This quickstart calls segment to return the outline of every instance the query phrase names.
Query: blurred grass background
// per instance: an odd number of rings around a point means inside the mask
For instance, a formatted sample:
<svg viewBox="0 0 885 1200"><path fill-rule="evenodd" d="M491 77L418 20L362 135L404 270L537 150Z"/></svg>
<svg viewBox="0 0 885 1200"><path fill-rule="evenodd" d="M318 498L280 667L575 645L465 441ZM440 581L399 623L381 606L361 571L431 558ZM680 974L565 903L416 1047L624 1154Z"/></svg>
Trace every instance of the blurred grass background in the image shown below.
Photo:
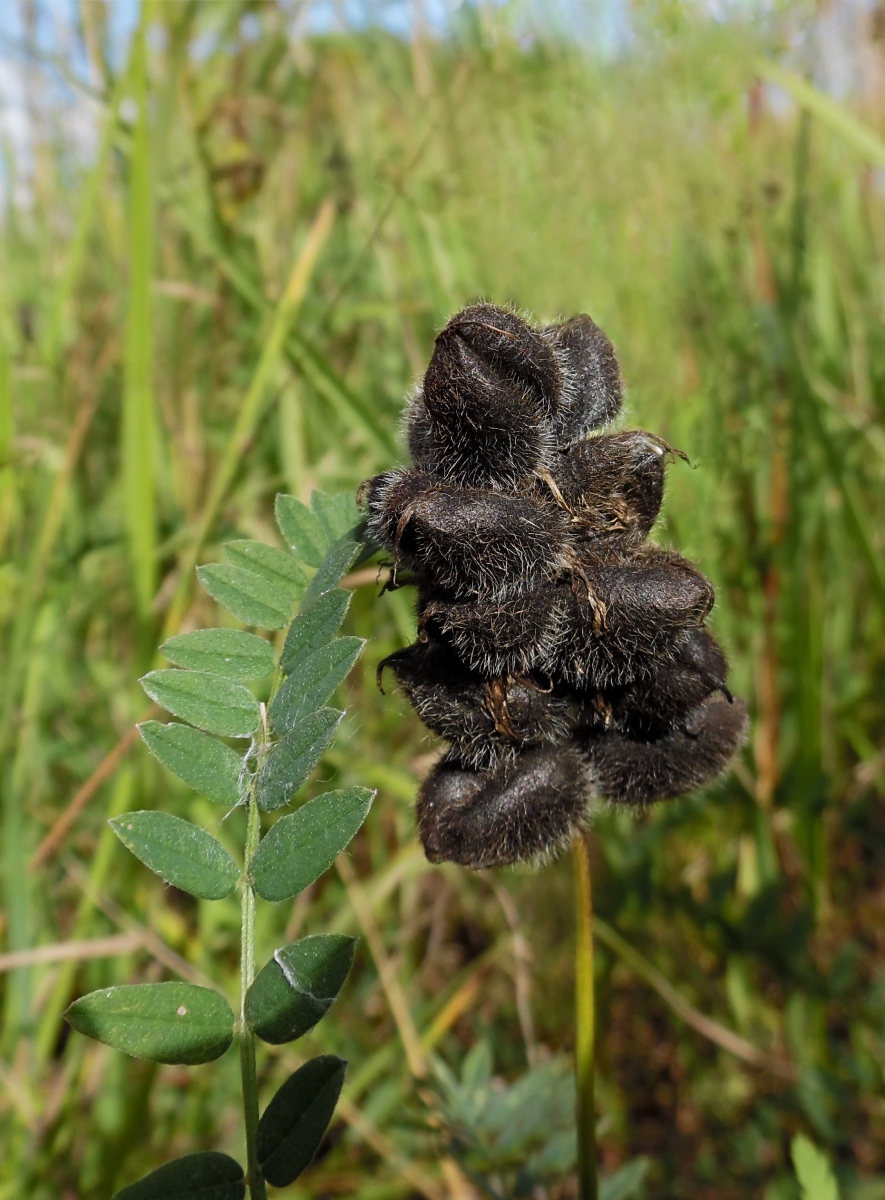
<svg viewBox="0 0 885 1200"><path fill-rule="evenodd" d="M628 423L663 435L692 458L672 467L660 536L696 559L718 588L714 624L755 718L752 744L721 786L635 818L602 814L593 843L598 932L600 1154L606 1171L646 1156L645 1197L799 1199L787 1149L798 1131L826 1150L847 1200L885 1198L885 325L885 132L881 9L848 8L860 31L850 94L810 113L761 78L762 62L784 63L827 83L826 36L839 5L711 11L674 0L633 4L618 52L569 34L592 7L564 7L555 31L512 6L464 6L436 32L416 5L402 36L369 21L311 26L311 5L233 0L144 4L136 32L121 41L114 5L79 0L71 43L47 52L38 35L53 6L23 3L22 41L1 49L19 72L25 141L4 134L0 236L0 578L4 1024L0 1046L1 1197L102 1197L169 1157L204 1147L239 1151L236 1063L158 1070L66 1033L60 1012L81 991L135 979L228 977L236 960L237 905L197 902L164 888L112 841L105 819L126 808L161 807L195 819L235 843L235 825L160 770L129 732L146 707L136 679L152 665L162 632L224 621L191 578L233 536L273 539L274 493L348 490L398 457L397 415L446 315L477 297L518 304L544 321L586 310L613 336L629 387ZM345 692L350 715L316 782L377 786L380 798L346 868L262 919L262 952L305 931L346 930L363 938L342 1002L303 1052L336 1052L351 1061L345 1103L320 1158L292 1197L466 1197L477 1194L441 1162L440 1108L430 1120L416 1081L432 1052L459 1077L469 1050L484 1047L498 1098L530 1068L555 1070L573 1043L570 861L531 875L427 867L417 846L409 804L434 749L402 699L376 693L375 663L414 631L408 594L379 596L373 571L361 574L348 628L371 641ZM554 1105L543 1102L523 1142L556 1142ZM277 1081L297 1062L285 1047L266 1060ZM574 1196L565 1170L535 1197Z"/></svg>

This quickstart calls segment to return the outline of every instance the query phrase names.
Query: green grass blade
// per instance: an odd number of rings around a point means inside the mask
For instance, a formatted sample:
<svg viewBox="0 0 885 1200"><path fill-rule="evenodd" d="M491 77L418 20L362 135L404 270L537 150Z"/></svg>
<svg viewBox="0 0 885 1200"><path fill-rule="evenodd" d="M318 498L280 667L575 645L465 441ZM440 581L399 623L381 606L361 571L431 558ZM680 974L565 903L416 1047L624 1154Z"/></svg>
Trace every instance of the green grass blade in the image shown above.
<svg viewBox="0 0 885 1200"><path fill-rule="evenodd" d="M0 333L0 470L7 466L12 447L13 427L12 382L12 371L9 350L5 340Z"/></svg>
<svg viewBox="0 0 885 1200"><path fill-rule="evenodd" d="M26 667L21 708L17 725L17 742L10 768L4 773L3 802L3 836L2 861L6 918L6 944L11 951L26 949L33 937L32 918L33 882L27 873L27 818L26 799L39 743L39 724L53 663L51 646L58 629L58 613L47 603L39 613ZM5 999L4 1046L6 1052L32 1020L32 970L21 968L10 973Z"/></svg>
<svg viewBox="0 0 885 1200"><path fill-rule="evenodd" d="M52 367L56 365L67 341L73 296L86 261L90 238L98 218L102 195L102 186L106 178L109 158L118 132L118 106L124 92L131 82L131 69L134 64L130 63L118 76L108 103L97 153L88 173L79 198L74 232L66 251L65 260L54 290L44 347L44 360Z"/></svg>
<svg viewBox="0 0 885 1200"><path fill-rule="evenodd" d="M0 333L0 559L4 558L4 548L11 535L11 531L16 482L16 474L14 466L10 461L14 429L14 419L12 397L12 371L9 350L1 331Z"/></svg>
<svg viewBox="0 0 885 1200"><path fill-rule="evenodd" d="M124 364L124 386L121 449L123 503L132 574L132 584L138 612L143 621L149 614L155 591L156 543L155 457L157 432L152 377L151 293L154 251L153 171L144 20L136 35L133 51L132 99L137 108L130 160L128 232L131 251Z"/></svg>
<svg viewBox="0 0 885 1200"><path fill-rule="evenodd" d="M167 635L175 630L182 616L193 587L193 572L200 551L211 529L222 501L244 456L266 401L269 387L291 324L295 318L308 287L321 251L331 231L334 217L334 205L330 199L322 204L294 265L285 290L277 306L268 334L261 351L255 371L221 461L217 469L190 548L182 564L178 587L168 613L165 628Z"/></svg>
<svg viewBox="0 0 885 1200"><path fill-rule="evenodd" d="M83 890L73 920L69 936L74 941L83 940L89 936L96 918L98 900L117 862L118 841L109 822L131 806L135 785L135 775L132 766L127 765L119 772L105 812L105 822L89 868L88 886ZM42 1012L36 1035L36 1052L39 1063L45 1063L52 1054L57 1042L65 1008L69 1003L79 963L73 959L61 964L47 1003Z"/></svg>
<svg viewBox="0 0 885 1200"><path fill-rule="evenodd" d="M885 142L846 109L799 76L768 61L760 60L757 64L758 72L770 82L787 91L800 106L809 112L861 155L875 165L885 168Z"/></svg>
<svg viewBox="0 0 885 1200"><path fill-rule="evenodd" d="M360 430L369 446L384 459L398 456L394 425L379 416L376 406L349 387L323 354L313 345L299 337L296 333L289 341L292 357L306 378L330 403L343 419L347 427L354 427Z"/></svg>

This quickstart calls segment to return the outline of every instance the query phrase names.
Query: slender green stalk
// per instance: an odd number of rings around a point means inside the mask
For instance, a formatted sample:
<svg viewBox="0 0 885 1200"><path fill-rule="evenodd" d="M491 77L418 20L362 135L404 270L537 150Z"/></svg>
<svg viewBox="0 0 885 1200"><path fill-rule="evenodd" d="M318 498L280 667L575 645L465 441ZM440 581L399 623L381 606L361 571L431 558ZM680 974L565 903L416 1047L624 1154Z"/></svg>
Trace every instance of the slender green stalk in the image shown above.
<svg viewBox="0 0 885 1200"><path fill-rule="evenodd" d="M580 1196L580 1200L598 1200L596 1139L595 1086L595 1016L592 888L588 845L585 837L581 837L574 845L576 925L576 1028L575 1051L577 1101L576 1111Z"/></svg>
<svg viewBox="0 0 885 1200"><path fill-rule="evenodd" d="M266 1185L258 1167L257 1148L257 1137L259 1117L255 1040L246 1020L246 995L255 975L255 895L250 880L252 862L260 841L260 811L253 791L247 800L247 830L241 893L241 999L238 1032L240 1052L247 1153L247 1179L252 1200L266 1200Z"/></svg>

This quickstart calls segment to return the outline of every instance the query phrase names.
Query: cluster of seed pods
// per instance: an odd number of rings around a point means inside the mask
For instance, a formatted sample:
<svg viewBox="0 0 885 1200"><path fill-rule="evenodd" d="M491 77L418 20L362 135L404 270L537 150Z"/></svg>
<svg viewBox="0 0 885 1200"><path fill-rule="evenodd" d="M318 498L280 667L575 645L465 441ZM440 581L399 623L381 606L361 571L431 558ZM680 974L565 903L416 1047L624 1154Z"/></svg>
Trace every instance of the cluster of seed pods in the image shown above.
<svg viewBox="0 0 885 1200"><path fill-rule="evenodd" d="M411 465L387 471L362 485L370 533L393 557L391 585L416 584L419 640L385 659L423 722L450 745L419 791L417 823L428 858L480 868L540 859L564 846L585 823L598 800L637 806L683 794L714 780L746 738L746 708L727 691L724 653L704 624L713 603L713 588L690 561L647 540L661 506L666 465L674 452L662 440L642 431L597 433L617 416L623 399L619 368L609 338L584 314L549 328L533 327L510 310L479 303L455 315L438 336L429 368L406 413Z"/></svg>

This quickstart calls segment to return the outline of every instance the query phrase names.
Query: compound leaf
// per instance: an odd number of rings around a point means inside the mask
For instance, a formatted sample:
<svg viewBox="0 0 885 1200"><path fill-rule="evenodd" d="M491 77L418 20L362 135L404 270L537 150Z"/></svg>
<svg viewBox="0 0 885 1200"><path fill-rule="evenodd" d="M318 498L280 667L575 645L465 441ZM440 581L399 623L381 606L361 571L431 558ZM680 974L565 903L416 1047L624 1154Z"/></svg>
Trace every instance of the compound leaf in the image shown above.
<svg viewBox="0 0 885 1200"><path fill-rule="evenodd" d="M296 812L280 819L263 838L253 861L253 879L255 890L262 898L271 901L282 901L299 893L331 866L337 856L350 842L366 819L375 793L362 787L353 787L346 790L325 793L308 802Z"/></svg>
<svg viewBox="0 0 885 1200"><path fill-rule="evenodd" d="M140 735L151 753L166 767L201 795L216 803L230 807L235 806L239 799L240 776L243 765L242 757L217 739L190 726L178 723L165 724L155 721L147 721L138 726Z"/></svg>
<svg viewBox="0 0 885 1200"><path fill-rule="evenodd" d="M230 737L247 737L257 728L260 721L260 712L258 704L251 692L242 685L206 672L166 669L150 672L139 681L148 696L174 715L216 735Z"/></svg>
<svg viewBox="0 0 885 1200"><path fill-rule="evenodd" d="M196 825L173 815L155 811L138 811L123 814L110 820L110 824L120 841L145 865L168 883L200 899L213 900L224 898L235 888L240 873L236 863L226 849L210 834Z"/></svg>
<svg viewBox="0 0 885 1200"><path fill-rule="evenodd" d="M165 982L153 984L122 985L90 993L74 1002L65 1013L67 1021L79 1032L133 1056L163 1063L193 1065L214 1060L227 1050L233 1038L234 1016L226 1000L216 991L185 982Z"/></svg>
<svg viewBox="0 0 885 1200"><path fill-rule="evenodd" d="M361 651L364 641L355 637L345 637L337 639L302 658L276 693L270 706L269 715L272 726L277 733L285 733L293 729L300 719L322 706L349 673Z"/></svg>
<svg viewBox="0 0 885 1200"><path fill-rule="evenodd" d="M260 772L257 785L257 798L259 806L266 811L272 811L288 804L315 766L332 739L343 712L323 707L300 720L294 729L274 746Z"/></svg>
<svg viewBox="0 0 885 1200"><path fill-rule="evenodd" d="M338 588L334 588L319 595L312 603L303 607L291 625L286 637L280 664L284 674L289 675L304 657L331 642L344 619L351 600L351 593Z"/></svg>
<svg viewBox="0 0 885 1200"><path fill-rule="evenodd" d="M258 680L268 675L276 665L275 649L271 643L253 634L242 631L225 629L206 629L169 638L160 648L163 654L177 666L217 674L233 680Z"/></svg>
<svg viewBox="0 0 885 1200"><path fill-rule="evenodd" d="M311 566L318 567L322 562L328 547L326 532L316 515L304 504L293 496L278 493L275 503L275 516L283 538L300 559Z"/></svg>
<svg viewBox="0 0 885 1200"><path fill-rule="evenodd" d="M306 577L300 565L291 553L255 540L238 540L224 545L225 554L232 564L250 571L275 588L281 596L286 596L290 602L299 598L305 590Z"/></svg>
<svg viewBox="0 0 885 1200"><path fill-rule="evenodd" d="M217 1152L202 1152L182 1157L165 1164L133 1184L123 1188L114 1195L113 1200L243 1200L246 1190L243 1168L228 1155Z"/></svg>
<svg viewBox="0 0 885 1200"><path fill-rule="evenodd" d="M254 979L246 998L246 1011L248 1022L258 1036L268 1043L281 1044L297 1039L310 1030L328 1011L344 983L353 961L356 939L342 935L312 935L279 949Z"/></svg>
<svg viewBox="0 0 885 1200"><path fill-rule="evenodd" d="M273 1187L287 1187L310 1165L332 1117L343 1084L346 1062L334 1056L328 1055L315 1058L307 1062L286 1081L271 1100L259 1123L257 1143L258 1160L264 1177Z"/></svg>
<svg viewBox="0 0 885 1200"><path fill-rule="evenodd" d="M291 601L288 592L248 569L230 564L210 564L196 568L198 577L208 593L237 618L248 624L271 630L281 628L290 622L292 615Z"/></svg>

